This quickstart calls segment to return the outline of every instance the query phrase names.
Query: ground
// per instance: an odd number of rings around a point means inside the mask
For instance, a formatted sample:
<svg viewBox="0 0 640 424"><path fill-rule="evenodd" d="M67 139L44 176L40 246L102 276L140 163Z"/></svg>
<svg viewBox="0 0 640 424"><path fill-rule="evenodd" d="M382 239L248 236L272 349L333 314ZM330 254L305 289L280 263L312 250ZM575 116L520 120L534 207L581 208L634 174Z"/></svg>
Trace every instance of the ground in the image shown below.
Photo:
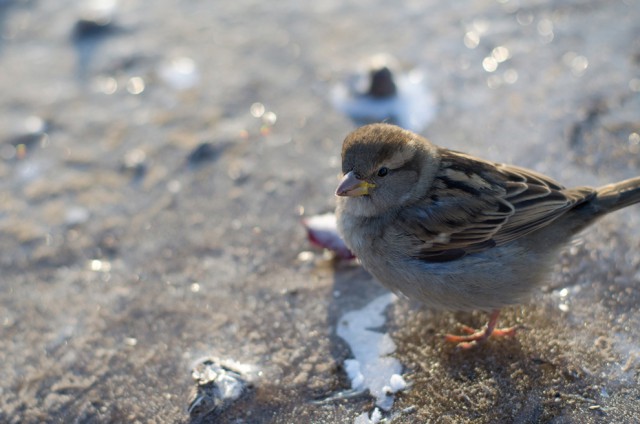
<svg viewBox="0 0 640 424"><path fill-rule="evenodd" d="M355 263L335 260L309 245L300 219L334 209L341 141L355 124L332 107L328 93L372 54L387 53L422 71L438 104L434 121L420 132L439 145L545 172L568 185L600 185L640 174L640 10L634 1L461 1L346 2L158 1L97 2L0 0L0 339L0 422L148 422L349 423L374 406L367 394L336 401L321 401L350 386L343 365L351 350L336 334L337 321L347 312L364 306L386 291ZM399 394L388 419L395 423L432 422L640 422L640 205L600 220L560 256L551 278L523 305L505 310L501 323L521 326L514 339L492 340L475 350L459 352L443 343L439 334L456 330L461 323L482 325L485 315L433 311L401 298L388 307L386 330L394 341L409 389ZM189 417L187 409L194 385L190 369L199 358L211 356L233 360L260 370L244 396L213 415ZM102 6L107 19L94 14Z"/></svg>

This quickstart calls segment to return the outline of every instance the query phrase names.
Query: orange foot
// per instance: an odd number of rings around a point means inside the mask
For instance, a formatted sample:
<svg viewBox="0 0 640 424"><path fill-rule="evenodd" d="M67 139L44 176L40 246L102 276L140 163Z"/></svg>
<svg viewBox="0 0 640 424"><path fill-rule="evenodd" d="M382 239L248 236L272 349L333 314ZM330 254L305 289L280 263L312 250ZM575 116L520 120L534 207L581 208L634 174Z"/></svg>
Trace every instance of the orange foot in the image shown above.
<svg viewBox="0 0 640 424"><path fill-rule="evenodd" d="M467 326L463 326L462 330L469 335L462 336L447 334L444 339L448 342L456 343L458 349L469 349L486 340L492 336L498 337L505 336L512 336L515 334L517 327L503 328L496 328L495 329L500 312L499 310L495 310L491 313L489 321L484 330L476 330Z"/></svg>

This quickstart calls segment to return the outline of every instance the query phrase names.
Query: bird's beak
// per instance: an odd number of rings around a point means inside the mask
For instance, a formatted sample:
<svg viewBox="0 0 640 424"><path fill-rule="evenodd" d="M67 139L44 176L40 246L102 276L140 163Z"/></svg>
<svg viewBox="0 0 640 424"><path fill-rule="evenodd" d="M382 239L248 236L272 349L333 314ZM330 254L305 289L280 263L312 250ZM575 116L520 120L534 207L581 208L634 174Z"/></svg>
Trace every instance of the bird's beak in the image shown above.
<svg viewBox="0 0 640 424"><path fill-rule="evenodd" d="M375 187L375 184L362 180L357 178L353 171L351 171L344 175L344 176L336 190L336 195L339 196L354 197L361 196L369 194L369 190Z"/></svg>

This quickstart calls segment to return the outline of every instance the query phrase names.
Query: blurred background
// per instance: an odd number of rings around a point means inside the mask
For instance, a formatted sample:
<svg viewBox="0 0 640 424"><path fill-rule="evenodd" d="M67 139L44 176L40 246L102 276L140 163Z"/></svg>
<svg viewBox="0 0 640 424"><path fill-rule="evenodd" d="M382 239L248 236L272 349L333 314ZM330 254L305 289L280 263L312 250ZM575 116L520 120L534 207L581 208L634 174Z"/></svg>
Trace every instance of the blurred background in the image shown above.
<svg viewBox="0 0 640 424"><path fill-rule="evenodd" d="M0 382L0 422L350 422L374 406L367 395L318 402L350 387L342 365L351 351L334 333L339 317L385 291L354 263L338 262L308 243L301 219L333 210L342 138L365 120L387 119L412 128L439 145L542 171L568 185L596 185L640 175L640 4L635 0L538 1L534 0L262 2L252 1L106 0L86 1L0 0ZM639 212L636 206L605 219L562 257L552 282L528 304L505 314L507 321L528 323L517 342L483 347L480 353L459 355L443 347L435 334L470 316L430 312L401 299L390 308L387 326L412 387L385 417L392 422L587 422L640 421ZM233 402L213 399L203 413L189 413L193 363L208 355L252 365L248 388ZM372 70L390 69L394 90L369 91Z"/></svg>

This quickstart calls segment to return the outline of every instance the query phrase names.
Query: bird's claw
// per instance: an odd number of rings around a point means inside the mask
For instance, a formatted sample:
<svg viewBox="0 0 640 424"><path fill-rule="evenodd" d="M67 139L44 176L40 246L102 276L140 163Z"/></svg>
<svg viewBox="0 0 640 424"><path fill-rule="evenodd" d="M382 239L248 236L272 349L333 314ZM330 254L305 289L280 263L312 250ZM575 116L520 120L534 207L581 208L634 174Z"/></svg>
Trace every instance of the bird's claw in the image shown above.
<svg viewBox="0 0 640 424"><path fill-rule="evenodd" d="M510 337L515 335L517 328L517 326L505 328L495 328L491 329L488 327L483 330L476 330L468 326L463 326L462 331L468 334L466 335L461 335L445 334L445 341L452 343L455 343L457 348L465 350L476 346L485 341L490 337Z"/></svg>

